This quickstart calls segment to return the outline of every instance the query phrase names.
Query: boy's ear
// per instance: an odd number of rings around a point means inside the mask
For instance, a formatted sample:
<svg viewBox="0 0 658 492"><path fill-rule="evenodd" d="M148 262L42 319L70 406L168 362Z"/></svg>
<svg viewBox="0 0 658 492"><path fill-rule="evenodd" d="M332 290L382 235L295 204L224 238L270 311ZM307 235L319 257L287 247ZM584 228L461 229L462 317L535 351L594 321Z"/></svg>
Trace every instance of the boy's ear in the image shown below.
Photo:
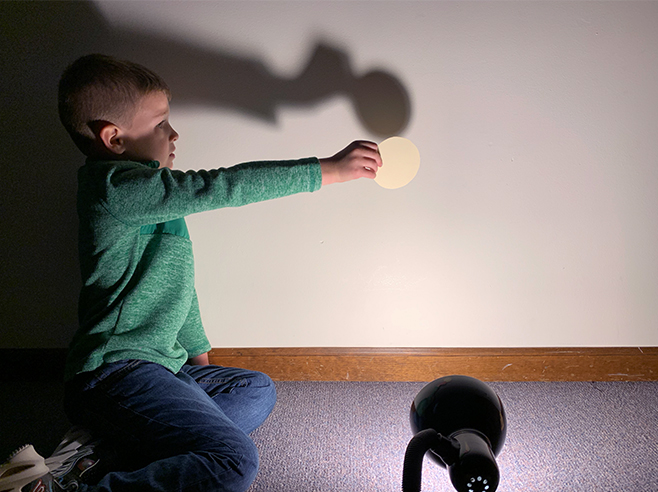
<svg viewBox="0 0 658 492"><path fill-rule="evenodd" d="M121 129L112 123L107 122L99 127L98 134L99 138L105 148L110 152L117 155L122 154L125 150L124 140L122 136Z"/></svg>

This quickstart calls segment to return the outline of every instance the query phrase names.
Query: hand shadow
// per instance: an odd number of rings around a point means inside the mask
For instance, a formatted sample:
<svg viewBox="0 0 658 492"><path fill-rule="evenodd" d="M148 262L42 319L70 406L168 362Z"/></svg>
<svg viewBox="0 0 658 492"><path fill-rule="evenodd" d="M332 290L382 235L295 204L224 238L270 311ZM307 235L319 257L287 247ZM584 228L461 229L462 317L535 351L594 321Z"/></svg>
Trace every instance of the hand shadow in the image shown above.
<svg viewBox="0 0 658 492"><path fill-rule="evenodd" d="M287 79L276 76L262 62L160 36L111 27L92 2L0 2L0 89L2 93L0 132L4 137L0 178L1 187L0 212L3 217L3 232L0 236L2 292L0 299L0 349L65 348L77 327L77 300L80 284L77 262L76 172L83 159L60 124L57 115L57 83L64 68L78 57L89 53L100 52L139 62L161 74L171 87L176 105L194 104L241 112L275 123L278 108L285 105L314 105L336 95L346 96L353 103L355 114L366 130L379 138L401 133L409 123L411 112L410 97L399 79L388 71L378 69L362 74L353 72L348 53L322 42L315 45L305 69L296 77ZM52 435L34 436L28 427L14 428L11 435L3 435L3 446L19 445L19 437L24 436L45 452L53 448L67 425L58 402L52 402L52 391L45 393L35 390L34 394L21 396L21 401L33 401L35 414L31 415L27 404L21 406L14 424L38 418L38 408L50 408ZM30 365L45 378L53 381L61 377L61 370L52 370L51 363L13 357L15 364L0 360L0 372L12 375L13 381L21 381L22 368ZM1 403L11 413L12 391L19 391L15 385L0 392ZM6 427L13 427L11 415L3 415Z"/></svg>

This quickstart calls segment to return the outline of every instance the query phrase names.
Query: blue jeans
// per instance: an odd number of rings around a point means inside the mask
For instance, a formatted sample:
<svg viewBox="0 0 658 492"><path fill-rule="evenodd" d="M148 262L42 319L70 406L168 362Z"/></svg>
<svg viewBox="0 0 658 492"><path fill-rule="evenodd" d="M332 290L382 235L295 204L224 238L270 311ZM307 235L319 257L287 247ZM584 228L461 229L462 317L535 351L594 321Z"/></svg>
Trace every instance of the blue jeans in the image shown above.
<svg viewBox="0 0 658 492"><path fill-rule="evenodd" d="M199 491L244 492L254 479L258 468L258 452L248 434L262 423L273 409L276 399L276 391L270 378L261 373L240 369L215 366L184 366L177 375L157 364L138 360L127 360L105 365L92 373L80 375L66 385L65 410L72 423L86 427L116 449L121 463L117 470L108 473L95 485L83 485L80 492L113 491L139 491L186 492Z"/></svg>

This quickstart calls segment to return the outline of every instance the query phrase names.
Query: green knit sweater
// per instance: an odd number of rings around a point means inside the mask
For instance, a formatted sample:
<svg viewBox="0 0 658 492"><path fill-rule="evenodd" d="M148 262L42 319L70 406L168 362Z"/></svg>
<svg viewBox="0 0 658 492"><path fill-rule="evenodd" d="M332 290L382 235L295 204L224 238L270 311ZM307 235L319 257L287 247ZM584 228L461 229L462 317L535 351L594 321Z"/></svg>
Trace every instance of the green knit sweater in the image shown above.
<svg viewBox="0 0 658 492"><path fill-rule="evenodd" d="M93 370L104 364L125 359L141 359L157 363L177 373L187 359L206 352L211 348L202 326L194 283L193 252L184 217L193 213L225 207L233 207L301 192L313 192L321 187L321 170L316 157L292 161L255 162L209 171L181 171L158 168L157 162L143 163L124 161L88 161L78 172L79 255L83 283L79 304L79 328L70 345L65 378L69 379L79 373Z"/></svg>

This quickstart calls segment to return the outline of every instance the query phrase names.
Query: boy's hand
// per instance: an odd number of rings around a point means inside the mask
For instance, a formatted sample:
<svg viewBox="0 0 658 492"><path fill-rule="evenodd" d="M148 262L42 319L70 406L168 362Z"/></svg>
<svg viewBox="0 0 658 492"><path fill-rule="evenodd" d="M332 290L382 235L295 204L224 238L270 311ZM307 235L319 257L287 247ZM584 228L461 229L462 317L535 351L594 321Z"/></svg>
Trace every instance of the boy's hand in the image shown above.
<svg viewBox="0 0 658 492"><path fill-rule="evenodd" d="M209 365L209 359L207 351L206 353L198 355L198 356L188 359L188 364L193 365Z"/></svg>
<svg viewBox="0 0 658 492"><path fill-rule="evenodd" d="M322 175L322 185L348 181L364 177L374 179L377 171L382 164L381 157L379 153L377 144L369 141L355 141L341 151L330 158L320 159Z"/></svg>

